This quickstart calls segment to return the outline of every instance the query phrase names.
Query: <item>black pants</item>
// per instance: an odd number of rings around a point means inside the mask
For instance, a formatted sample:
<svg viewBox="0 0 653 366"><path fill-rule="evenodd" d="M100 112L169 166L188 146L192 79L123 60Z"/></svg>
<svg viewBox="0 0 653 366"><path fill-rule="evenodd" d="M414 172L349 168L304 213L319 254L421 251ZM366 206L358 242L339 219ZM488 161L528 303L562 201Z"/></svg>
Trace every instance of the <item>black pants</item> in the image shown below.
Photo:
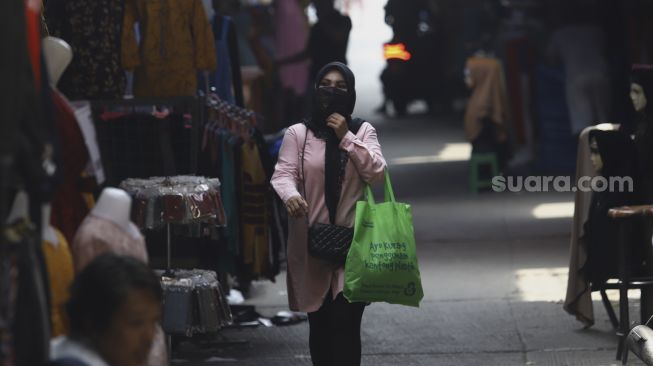
<svg viewBox="0 0 653 366"><path fill-rule="evenodd" d="M365 307L365 303L349 303L340 292L334 301L330 292L328 293L324 302L319 310L308 314L310 330L309 343L311 358L314 366L359 366L361 361L361 342L360 331L363 312Z"/></svg>

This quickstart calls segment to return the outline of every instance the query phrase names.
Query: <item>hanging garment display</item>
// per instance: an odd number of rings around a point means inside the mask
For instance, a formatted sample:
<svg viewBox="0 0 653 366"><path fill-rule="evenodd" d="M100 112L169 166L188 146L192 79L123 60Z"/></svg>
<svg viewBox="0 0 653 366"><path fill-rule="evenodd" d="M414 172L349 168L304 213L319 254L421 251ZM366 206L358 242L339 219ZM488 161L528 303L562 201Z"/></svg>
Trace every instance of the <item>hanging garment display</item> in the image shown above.
<svg viewBox="0 0 653 366"><path fill-rule="evenodd" d="M78 101L70 103L74 109L75 116L86 145L90 160L86 169L89 174L95 177L97 184L100 185L105 182L105 175L96 134L96 130L93 123L91 106L89 102L85 101Z"/></svg>
<svg viewBox="0 0 653 366"><path fill-rule="evenodd" d="M140 97L194 96L197 91L197 75L199 70L212 71L216 69L214 37L201 0L163 0L159 1L143 0L128 0L125 5L121 58L123 67L127 70L134 70L134 95ZM134 25L138 22L141 44L137 43Z"/></svg>
<svg viewBox="0 0 653 366"><path fill-rule="evenodd" d="M258 275L267 275L269 270L270 240L269 228L270 224L269 197L269 182L262 165L257 145L252 142L241 144L241 158L242 166L240 183L242 206L241 212L242 230L241 244L243 262L250 267L253 274Z"/></svg>
<svg viewBox="0 0 653 366"><path fill-rule="evenodd" d="M257 126L259 121L256 114L249 110L238 107L212 94L207 97L208 119L205 125L201 145L202 156L206 161L206 174L212 174L221 177L222 187L222 195L227 222L225 237L227 245L220 253L220 263L218 267L228 272L247 279L263 277L273 280L275 275L279 273L283 235L279 235L283 228L270 228L275 225L271 191L268 183L274 166L266 144Z"/></svg>
<svg viewBox="0 0 653 366"><path fill-rule="evenodd" d="M50 333L50 326L47 294L48 290L43 271L44 265L38 241L38 235L32 224L22 219L9 226L5 226L0 234L0 288L0 323L0 361L13 360L14 365L43 365L48 360Z"/></svg>
<svg viewBox="0 0 653 366"><path fill-rule="evenodd" d="M125 79L123 70L120 64L120 40L124 6L124 2L120 0L47 0L45 4L45 17L50 35L63 39L72 47L74 58L61 77L58 87L66 96L72 100L105 99L118 99L123 97L125 86Z"/></svg>
<svg viewBox="0 0 653 366"><path fill-rule="evenodd" d="M102 161L107 185L116 186L128 178L145 178L155 176L170 176L196 173L197 146L195 136L202 120L201 115L202 99L191 97L170 97L153 100L129 99L114 101L91 101L97 134L97 139L102 155Z"/></svg>
<svg viewBox="0 0 653 366"><path fill-rule="evenodd" d="M215 42L217 65L216 72L210 75L210 85L214 88L217 95L222 99L230 103L234 103L234 96L232 91L231 66L229 48L227 42L227 37L231 22L230 17L216 16L212 23L213 31L215 38Z"/></svg>
<svg viewBox="0 0 653 366"><path fill-rule="evenodd" d="M89 208L83 197L80 183L82 179L82 174L86 168L89 161L89 154L81 131L75 117L74 111L60 93L54 90L52 94L55 110L55 123L56 131L60 141L62 180L58 187L52 200L52 214L51 223L63 233L67 241L72 241L77 230L88 213Z"/></svg>
<svg viewBox="0 0 653 366"><path fill-rule="evenodd" d="M60 231L55 229L54 231L57 239L57 243L43 242L42 248L46 264L49 281L51 298L50 305L50 310L52 329L52 338L68 333L69 324L65 311L65 305L69 298L69 289L73 281L74 275L74 270L72 257L68 243L66 239Z"/></svg>

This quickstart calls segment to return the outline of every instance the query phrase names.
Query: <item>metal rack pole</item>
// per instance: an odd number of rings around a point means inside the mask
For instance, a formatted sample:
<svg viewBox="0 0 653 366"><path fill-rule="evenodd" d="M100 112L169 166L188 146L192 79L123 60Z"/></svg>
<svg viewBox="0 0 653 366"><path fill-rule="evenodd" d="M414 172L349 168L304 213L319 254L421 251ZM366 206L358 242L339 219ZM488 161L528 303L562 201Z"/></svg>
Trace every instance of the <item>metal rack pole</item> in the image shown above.
<svg viewBox="0 0 653 366"><path fill-rule="evenodd" d="M166 226L167 232L167 271L170 272L171 268L171 224L167 222Z"/></svg>

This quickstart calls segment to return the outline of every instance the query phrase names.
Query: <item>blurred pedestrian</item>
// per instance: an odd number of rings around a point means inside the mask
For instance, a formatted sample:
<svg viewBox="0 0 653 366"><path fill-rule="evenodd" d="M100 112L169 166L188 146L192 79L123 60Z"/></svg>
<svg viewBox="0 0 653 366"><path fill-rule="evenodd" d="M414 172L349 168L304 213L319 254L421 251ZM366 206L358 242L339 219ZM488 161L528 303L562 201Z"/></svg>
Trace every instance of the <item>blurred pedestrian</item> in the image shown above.
<svg viewBox="0 0 653 366"><path fill-rule="evenodd" d="M276 60L282 60L302 52L306 49L310 28L305 14L299 0L278 0L276 4L275 19L276 28L275 37ZM284 127L288 126L284 122L296 121L304 116L304 99L308 85L310 61L307 57L299 60L277 64L281 91L281 116Z"/></svg>
<svg viewBox="0 0 653 366"><path fill-rule="evenodd" d="M311 28L306 48L302 51L293 55L281 58L276 61L277 67L305 60L310 59L311 63L308 81L313 80L319 71L326 65L331 62L340 62L346 65L348 60L346 56L352 23L349 17L340 13L335 7L334 0L313 0L313 4L315 8L318 20ZM305 109L310 112L312 110L313 92L313 88L309 85L306 95L305 101L307 105Z"/></svg>
<svg viewBox="0 0 653 366"><path fill-rule="evenodd" d="M467 104L464 119L464 125L466 138L472 145L472 153L486 153L491 152L497 154L500 169L504 168L510 156L510 148L507 128L509 116L508 103L504 80L502 67L497 58L486 56L475 56L467 60L465 71L465 84L473 91Z"/></svg>
<svg viewBox="0 0 653 366"><path fill-rule="evenodd" d="M307 312L309 317L309 344L312 361L314 366L351 366L360 365L361 353L360 327L365 303L351 303L343 297L344 279L344 263L338 263L312 256L308 251L308 229L315 224L329 224L349 228L354 226L356 203L363 193L364 185L382 179L386 165L374 127L370 123L351 117L356 99L354 74L343 63L335 62L326 65L317 75L314 86L315 98L310 118L292 126L286 132L271 183L285 204L290 215L287 263L287 282L290 310Z"/></svg>
<svg viewBox="0 0 653 366"><path fill-rule="evenodd" d="M578 136L585 127L600 123L609 122L609 117L611 101L610 96L610 82L603 31L596 24L591 11L593 7L581 5L587 1L573 2L568 3L561 11L562 25L552 34L548 51L549 57L552 61L560 60L564 67L566 86L566 96L569 113L572 135Z"/></svg>
<svg viewBox="0 0 653 366"><path fill-rule="evenodd" d="M71 331L69 335L54 339L51 351L53 361L51 365L62 366L143 366L147 364L149 354L161 316L161 302L162 294L159 280L146 264L135 258L110 254L106 254L96 258L78 274L73 283L69 302L66 309L70 320Z"/></svg>

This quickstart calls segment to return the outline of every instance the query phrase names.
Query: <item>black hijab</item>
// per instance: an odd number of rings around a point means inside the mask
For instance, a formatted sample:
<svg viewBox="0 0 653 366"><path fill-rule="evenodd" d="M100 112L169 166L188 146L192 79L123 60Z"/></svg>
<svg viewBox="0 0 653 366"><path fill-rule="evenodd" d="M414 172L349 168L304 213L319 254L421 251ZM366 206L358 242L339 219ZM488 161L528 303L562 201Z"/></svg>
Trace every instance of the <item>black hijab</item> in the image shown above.
<svg viewBox="0 0 653 366"><path fill-rule="evenodd" d="M643 111L638 112L639 118L636 125L635 140L641 185L643 197L646 201L653 199L653 173L651 173L653 165L653 66L649 65L634 65L631 76L631 83L636 83L641 86L647 99L647 105Z"/></svg>
<svg viewBox="0 0 653 366"><path fill-rule="evenodd" d="M326 140L325 163L325 200L329 213L330 223L335 224L338 203L340 198L348 156L346 152L338 148L340 142L333 129L327 126L326 120L332 113L339 113L346 119L349 129L353 134L357 133L363 121L359 119L352 119L351 115L355 105L356 98L354 73L344 64L339 62L332 62L323 67L317 74L314 84L314 97L311 117L304 122L317 138ZM334 88L319 88L320 81L330 72L335 70L341 73L347 85L347 92Z"/></svg>
<svg viewBox="0 0 653 366"><path fill-rule="evenodd" d="M587 260L582 269L586 277L590 282L599 284L618 273L617 262L618 252L616 244L618 240L618 229L614 221L608 217L609 209L620 206L633 204L637 202L636 193L626 191L622 192L606 190L593 192L587 221L584 228L587 242ZM635 146L628 136L619 131L608 131L594 130L589 132L589 140L596 139L599 154L603 163L603 167L599 175L608 179L612 177L633 177L636 171L635 154Z"/></svg>
<svg viewBox="0 0 653 366"><path fill-rule="evenodd" d="M598 149L603 165L600 175L607 178L614 177L622 177L631 176L636 173L636 151L633 143L628 136L619 131L612 131L592 130L589 134L590 144L592 139L596 139Z"/></svg>
<svg viewBox="0 0 653 366"><path fill-rule="evenodd" d="M653 119L653 65L634 65L631 74L631 83L639 84L642 88L644 93L649 101L644 110L640 112L640 123L646 123L648 120Z"/></svg>

